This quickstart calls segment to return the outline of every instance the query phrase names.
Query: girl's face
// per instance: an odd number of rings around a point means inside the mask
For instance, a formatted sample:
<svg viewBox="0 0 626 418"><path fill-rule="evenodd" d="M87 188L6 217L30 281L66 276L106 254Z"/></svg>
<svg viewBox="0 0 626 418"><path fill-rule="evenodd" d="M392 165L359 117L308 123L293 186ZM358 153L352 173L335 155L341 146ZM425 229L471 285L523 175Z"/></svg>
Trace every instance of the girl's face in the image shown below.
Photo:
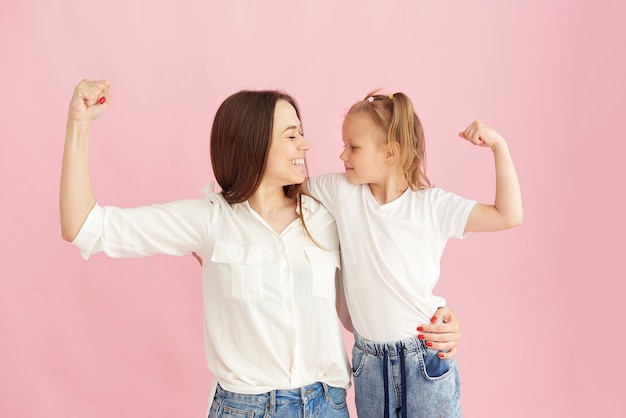
<svg viewBox="0 0 626 418"><path fill-rule="evenodd" d="M300 121L293 106L285 100L279 100L276 104L274 116L273 129L269 153L264 175L263 182L269 185L282 186L302 183L306 178L305 161L305 152L310 149L310 145L304 138Z"/></svg>
<svg viewBox="0 0 626 418"><path fill-rule="evenodd" d="M369 117L357 115L344 118L342 129L344 148L339 158L343 161L348 182L355 184L379 184L383 182L389 170L389 166L386 162L387 152L387 148L383 132L373 123Z"/></svg>

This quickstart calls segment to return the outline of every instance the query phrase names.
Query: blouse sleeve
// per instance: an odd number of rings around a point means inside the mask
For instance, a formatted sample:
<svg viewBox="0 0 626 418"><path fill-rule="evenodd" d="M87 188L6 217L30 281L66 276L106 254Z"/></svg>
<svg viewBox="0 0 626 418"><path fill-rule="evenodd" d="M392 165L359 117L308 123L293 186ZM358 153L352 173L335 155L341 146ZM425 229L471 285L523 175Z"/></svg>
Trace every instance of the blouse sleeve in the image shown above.
<svg viewBox="0 0 626 418"><path fill-rule="evenodd" d="M173 255L184 255L199 248L210 233L210 228L219 206L208 199L182 200L169 203L125 209L112 206L101 206L96 204L89 214L79 232L72 243L79 248L82 256L86 259L92 254L103 252L112 257L140 257L158 254Z"/></svg>

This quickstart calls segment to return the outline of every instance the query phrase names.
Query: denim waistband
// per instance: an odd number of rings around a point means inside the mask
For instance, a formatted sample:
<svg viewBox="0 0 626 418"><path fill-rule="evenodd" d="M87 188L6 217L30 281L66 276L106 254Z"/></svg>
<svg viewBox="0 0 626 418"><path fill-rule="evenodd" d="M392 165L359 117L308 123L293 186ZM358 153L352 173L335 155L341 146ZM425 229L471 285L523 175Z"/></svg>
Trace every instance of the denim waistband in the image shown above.
<svg viewBox="0 0 626 418"><path fill-rule="evenodd" d="M355 332L354 335L355 344L358 348L367 353L379 356L383 356L386 352L389 355L398 355L402 350L404 353L422 351L426 349L424 342L416 337L411 337L403 340L390 342L375 342L365 339Z"/></svg>
<svg viewBox="0 0 626 418"><path fill-rule="evenodd" d="M300 388L287 390L273 390L269 392L258 394L242 394L228 391L223 389L218 383L216 393L227 398L235 399L250 403L267 404L305 403L310 399L318 396L327 391L328 386L325 383L317 382L310 385L304 386Z"/></svg>

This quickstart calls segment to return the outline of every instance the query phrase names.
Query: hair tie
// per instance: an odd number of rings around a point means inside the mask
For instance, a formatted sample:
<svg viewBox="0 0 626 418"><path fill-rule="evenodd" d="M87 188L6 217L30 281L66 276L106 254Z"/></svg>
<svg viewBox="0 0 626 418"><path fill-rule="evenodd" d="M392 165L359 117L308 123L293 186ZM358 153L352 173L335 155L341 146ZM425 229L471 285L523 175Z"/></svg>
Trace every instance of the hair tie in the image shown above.
<svg viewBox="0 0 626 418"><path fill-rule="evenodd" d="M374 96L370 96L365 99L367 101L371 103L378 99L379 100L383 99L386 96L380 95L376 95ZM392 93L387 96L390 100L393 100L394 98L394 94Z"/></svg>

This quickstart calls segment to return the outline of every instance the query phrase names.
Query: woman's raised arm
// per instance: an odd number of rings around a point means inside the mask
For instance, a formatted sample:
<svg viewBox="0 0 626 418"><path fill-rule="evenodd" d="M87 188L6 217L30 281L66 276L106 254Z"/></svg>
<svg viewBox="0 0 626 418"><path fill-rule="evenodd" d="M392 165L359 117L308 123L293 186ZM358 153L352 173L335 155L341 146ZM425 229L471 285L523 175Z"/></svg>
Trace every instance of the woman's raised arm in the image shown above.
<svg viewBox="0 0 626 418"><path fill-rule="evenodd" d="M89 149L90 131L92 122L102 114L111 104L110 85L108 81L97 81L83 80L75 88L69 106L62 166L60 188L60 209L62 238L68 241L73 241L89 213L96 203L91 186L89 167Z"/></svg>

